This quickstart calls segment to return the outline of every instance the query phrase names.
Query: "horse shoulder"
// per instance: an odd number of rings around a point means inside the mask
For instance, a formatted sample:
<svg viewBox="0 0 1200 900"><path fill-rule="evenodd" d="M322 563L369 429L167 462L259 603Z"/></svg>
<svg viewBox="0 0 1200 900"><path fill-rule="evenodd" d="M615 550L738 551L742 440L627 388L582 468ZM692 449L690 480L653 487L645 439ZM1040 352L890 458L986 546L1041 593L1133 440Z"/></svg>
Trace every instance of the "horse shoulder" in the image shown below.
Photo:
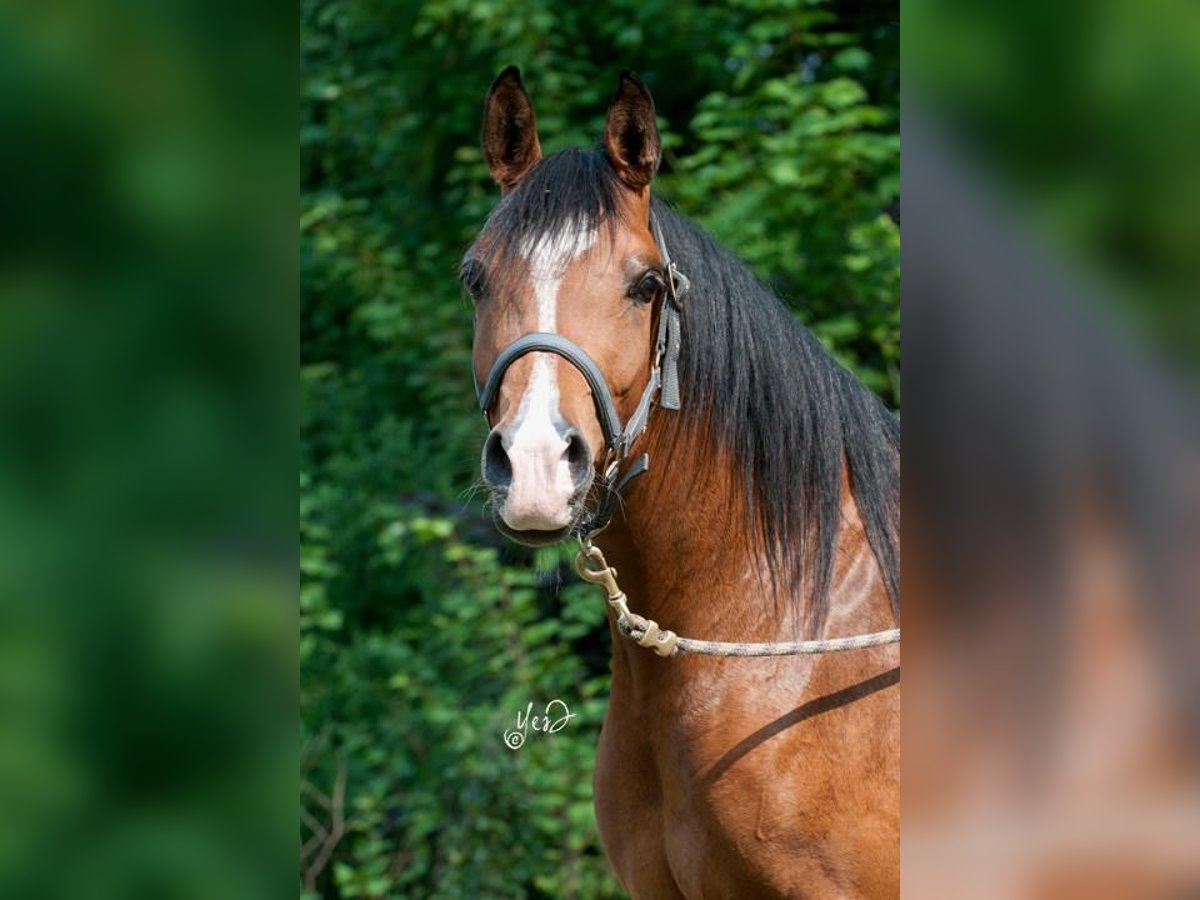
<svg viewBox="0 0 1200 900"><path fill-rule="evenodd" d="M703 678L688 679L693 686L680 699L677 723L657 755L662 807L657 820L671 823L664 833L664 850L684 896L690 898L734 896L791 897L890 897L898 892L899 819L898 687L887 669L879 676L866 667L792 660L775 663L764 660L714 664L742 670L740 679L727 671L706 686Z"/></svg>

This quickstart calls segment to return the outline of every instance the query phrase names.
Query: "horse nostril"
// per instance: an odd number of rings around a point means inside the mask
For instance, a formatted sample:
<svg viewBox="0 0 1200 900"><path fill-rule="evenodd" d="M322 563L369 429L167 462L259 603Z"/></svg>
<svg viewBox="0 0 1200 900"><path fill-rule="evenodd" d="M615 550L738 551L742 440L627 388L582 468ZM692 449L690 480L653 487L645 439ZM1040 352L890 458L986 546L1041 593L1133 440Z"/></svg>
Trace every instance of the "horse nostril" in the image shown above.
<svg viewBox="0 0 1200 900"><path fill-rule="evenodd" d="M577 485L581 485L589 479L591 474L591 453L583 437L578 431L572 429L566 434L567 446L564 452L564 457L568 463L572 478Z"/></svg>
<svg viewBox="0 0 1200 900"><path fill-rule="evenodd" d="M482 472L484 480L492 488L508 488L512 481L512 469L511 462L504 447L499 430L493 430L489 435L485 443L483 455Z"/></svg>

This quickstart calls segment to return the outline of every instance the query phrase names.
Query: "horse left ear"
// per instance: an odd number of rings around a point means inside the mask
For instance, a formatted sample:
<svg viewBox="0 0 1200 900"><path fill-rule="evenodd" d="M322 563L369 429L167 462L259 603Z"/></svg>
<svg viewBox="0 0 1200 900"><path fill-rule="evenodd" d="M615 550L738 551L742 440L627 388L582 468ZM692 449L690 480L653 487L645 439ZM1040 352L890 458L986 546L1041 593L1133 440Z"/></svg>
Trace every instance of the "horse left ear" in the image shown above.
<svg viewBox="0 0 1200 900"><path fill-rule="evenodd" d="M619 87L608 110L605 134L605 146L608 159L623 182L638 193L647 187L658 168L661 157L661 143L655 119L654 102L648 90L633 72L627 69L621 72Z"/></svg>

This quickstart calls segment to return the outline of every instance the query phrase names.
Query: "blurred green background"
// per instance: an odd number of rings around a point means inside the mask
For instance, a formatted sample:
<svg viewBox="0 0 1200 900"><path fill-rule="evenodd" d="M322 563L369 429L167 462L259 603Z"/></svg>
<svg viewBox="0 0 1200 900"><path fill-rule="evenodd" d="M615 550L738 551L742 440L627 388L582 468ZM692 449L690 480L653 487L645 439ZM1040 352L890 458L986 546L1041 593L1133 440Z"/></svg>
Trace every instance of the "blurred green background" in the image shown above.
<svg viewBox="0 0 1200 900"><path fill-rule="evenodd" d="M637 70L655 95L665 150L656 189L747 261L844 362L895 407L899 405L899 135L898 8L894 2L565 3L505 0L304 0L301 7L301 442L302 882L306 897L619 897L598 845L591 802L592 759L607 696L608 641L600 598L571 579L557 551L532 555L500 541L485 518L475 482L484 426L474 403L469 366L471 311L456 282L457 262L498 197L477 147L484 94L493 76L509 62L520 65L534 101L544 150L597 143L620 67ZM560 698L576 716L556 735L534 735L516 752L502 744L518 710Z"/></svg>
<svg viewBox="0 0 1200 900"><path fill-rule="evenodd" d="M295 588L296 355L295 19L291 9L282 28L269 8L227 3L0 3L0 521L0 896L8 898L244 898L268 896L279 883L294 891L297 671Z"/></svg>
<svg viewBox="0 0 1200 900"><path fill-rule="evenodd" d="M1004 209L1054 263L1064 260L1075 270L1074 279L1122 331L1141 335L1171 364L1194 373L1200 356L1200 170L1195 149L1200 143L1200 7L1181 1L1046 4L1027 0L999 4L978 0L929 0L904 9L905 91L924 121L938 126L970 165L989 201ZM922 184L922 198L936 204L936 192Z"/></svg>

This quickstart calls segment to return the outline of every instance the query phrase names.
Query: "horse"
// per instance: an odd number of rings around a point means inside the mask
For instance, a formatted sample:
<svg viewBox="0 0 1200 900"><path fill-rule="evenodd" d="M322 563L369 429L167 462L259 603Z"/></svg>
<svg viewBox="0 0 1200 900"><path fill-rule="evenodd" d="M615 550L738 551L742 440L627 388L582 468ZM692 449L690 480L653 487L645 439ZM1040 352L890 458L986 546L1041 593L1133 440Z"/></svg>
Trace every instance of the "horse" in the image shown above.
<svg viewBox="0 0 1200 900"><path fill-rule="evenodd" d="M516 66L498 74L485 97L482 145L501 198L462 260L460 278L474 305L473 367L479 399L489 426L480 465L500 533L533 547L578 538L608 561L631 607L683 636L748 643L854 635L893 626L899 617L899 423L884 404L833 358L741 261L650 191L662 155L653 99L637 75L623 70L606 118L603 147L542 154L532 102ZM895 647L786 657L719 657L651 652L662 638L632 642L626 617L612 609L612 691L595 756L595 816L607 860L633 898L897 897L899 890L899 662Z"/></svg>

